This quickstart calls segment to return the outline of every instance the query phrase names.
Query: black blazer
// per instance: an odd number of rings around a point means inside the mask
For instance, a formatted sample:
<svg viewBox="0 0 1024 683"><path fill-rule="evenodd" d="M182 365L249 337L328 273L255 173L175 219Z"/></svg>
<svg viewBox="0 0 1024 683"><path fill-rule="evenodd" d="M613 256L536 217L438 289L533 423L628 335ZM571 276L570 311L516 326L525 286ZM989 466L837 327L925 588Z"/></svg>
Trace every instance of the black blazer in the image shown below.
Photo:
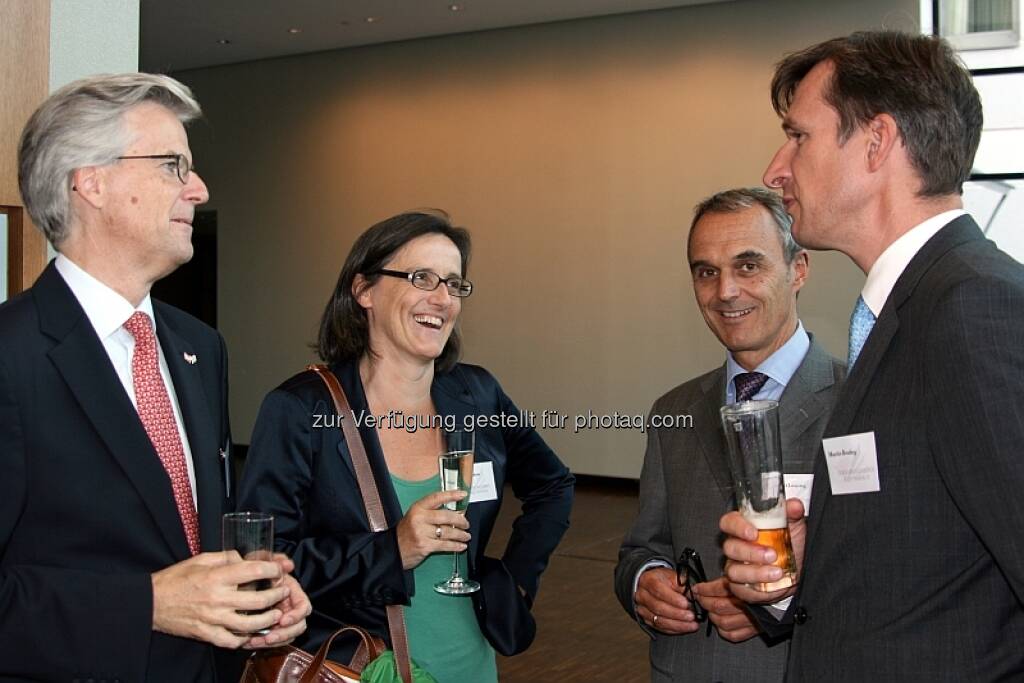
<svg viewBox="0 0 1024 683"><path fill-rule="evenodd" d="M292 377L267 396L260 410L239 489L239 507L274 513L276 546L295 560L295 575L311 598L316 612L339 622L358 624L387 639L386 604L409 604L413 591L412 572L402 569L395 528L402 515L374 427L359 427L383 503L389 529L379 533L370 532L348 449L339 426L315 426L326 417L334 418L333 404L322 380L309 370ZM477 431L475 461L492 461L498 500L472 503L466 511L473 531L468 551L468 572L484 586L473 598L480 629L499 653L511 655L528 647L536 629L529 610L548 560L568 526L575 478L532 428L482 428ZM520 412L489 373L476 366L460 364L449 372L436 375L430 392L439 415L454 416L458 425L469 415L511 415ZM508 483L524 505L501 561L483 555L500 507L504 483ZM356 362L333 367L356 414L368 409ZM330 624L314 617L303 643L306 648L316 648L333 629ZM524 601L515 584L524 587L529 597Z"/></svg>
<svg viewBox="0 0 1024 683"><path fill-rule="evenodd" d="M820 448L810 508L807 551L800 588L789 610L795 620L787 678L796 681L975 681L1020 680L1024 675L1024 550L1021 528L1024 502L1024 268L985 239L971 218L964 216L945 226L920 250L897 281L840 395L824 437L874 431L881 492L834 496Z"/></svg>
<svg viewBox="0 0 1024 683"><path fill-rule="evenodd" d="M0 649L0 680L215 681L214 649L202 643L152 632L152 573L190 556L168 477L87 316L51 262L31 289L0 306ZM202 549L220 550L219 519L228 505L221 450L228 441L226 358L223 341L215 331L182 312L154 300L157 331L180 404L195 466ZM196 364L185 363L183 353L195 354Z"/></svg>

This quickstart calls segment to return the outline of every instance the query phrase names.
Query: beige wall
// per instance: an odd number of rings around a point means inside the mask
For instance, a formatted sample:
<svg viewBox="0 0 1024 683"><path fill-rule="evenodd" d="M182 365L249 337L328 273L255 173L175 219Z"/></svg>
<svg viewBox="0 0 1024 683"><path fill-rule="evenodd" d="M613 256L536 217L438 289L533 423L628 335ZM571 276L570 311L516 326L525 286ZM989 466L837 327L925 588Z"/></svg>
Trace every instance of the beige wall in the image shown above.
<svg viewBox="0 0 1024 683"><path fill-rule="evenodd" d="M44 3L29 3L16 0L0 0L0 208L7 214L3 221L3 229L10 239L6 240L0 259L0 267L6 274L2 292L5 297L20 292L30 285L45 264L45 242L33 226L22 206L17 177L17 149L21 131L33 111L47 95L47 70L50 51L49 41L50 7Z"/></svg>
<svg viewBox="0 0 1024 683"><path fill-rule="evenodd" d="M178 75L195 88L209 118L192 131L196 162L211 187L220 233L219 323L231 350L232 411L236 440L246 443L263 394L311 359L307 346L347 250L358 233L375 221L410 207L441 206L474 233L475 251L470 274L478 288L465 307L466 360L488 366L523 410L557 410L573 419L578 412L643 414L658 394L722 362L724 355L695 308L683 252L691 207L704 195L727 186L759 184L763 168L782 138L766 92L773 64L786 52L853 29L883 27L916 30L917 0L747 0L738 2L416 41L186 72ZM801 298L802 320L835 353L845 355L845 325L863 277L842 256L815 253L810 284ZM639 475L645 438L636 430L550 430L545 436L576 472L631 477Z"/></svg>

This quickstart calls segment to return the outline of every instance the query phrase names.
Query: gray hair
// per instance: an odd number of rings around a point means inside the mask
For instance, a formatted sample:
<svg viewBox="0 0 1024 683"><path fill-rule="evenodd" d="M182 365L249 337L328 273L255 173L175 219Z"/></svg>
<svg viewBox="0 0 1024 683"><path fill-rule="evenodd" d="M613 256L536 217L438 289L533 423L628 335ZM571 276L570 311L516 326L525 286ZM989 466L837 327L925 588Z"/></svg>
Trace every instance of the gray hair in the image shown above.
<svg viewBox="0 0 1024 683"><path fill-rule="evenodd" d="M150 101L167 108L184 124L199 117L202 111L188 87L167 76L141 73L96 76L72 82L53 93L31 116L21 136L18 152L18 175L20 192L30 215L35 223L56 248L68 235L70 220L70 198L71 176L78 168L111 164L131 144L123 117L134 106Z"/></svg>
<svg viewBox="0 0 1024 683"><path fill-rule="evenodd" d="M781 198L777 193L757 187L732 189L719 192L706 198L695 206L687 245L688 255L690 250L693 230L700 218L709 213L733 213L759 205L765 208L771 215L778 229L785 263L790 264L802 248L794 239L791 232L792 218L786 211Z"/></svg>

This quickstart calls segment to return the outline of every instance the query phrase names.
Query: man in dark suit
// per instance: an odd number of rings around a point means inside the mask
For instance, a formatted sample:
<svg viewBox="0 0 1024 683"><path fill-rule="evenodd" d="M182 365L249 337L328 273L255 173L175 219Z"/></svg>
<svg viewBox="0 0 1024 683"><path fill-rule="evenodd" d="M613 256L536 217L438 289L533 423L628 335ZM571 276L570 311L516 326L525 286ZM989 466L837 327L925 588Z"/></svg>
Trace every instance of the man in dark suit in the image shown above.
<svg viewBox="0 0 1024 683"><path fill-rule="evenodd" d="M191 224L195 207L208 199L206 187L194 170L183 124L199 115L199 107L185 86L164 76L129 74L76 81L53 94L29 119L19 147L19 182L27 210L60 254L30 289L0 307L0 589L0 681L213 681L239 675L226 653L213 648L264 647L289 641L304 630L310 602L288 572L290 561L242 561L235 552L202 552L220 550L219 522L230 503L226 353L219 334L186 314L149 298L151 285L192 257ZM274 584L264 591L241 591L240 585L262 579ZM239 635L263 629L270 629L266 636Z"/></svg>
<svg viewBox="0 0 1024 683"><path fill-rule="evenodd" d="M982 125L981 103L970 77L948 45L938 38L890 33L861 33L828 41L787 57L777 68L771 92L788 138L765 172L766 184L782 189L797 239L807 247L843 251L868 275L851 323L850 370L817 459L809 515L804 523L799 503L790 501L791 533L801 567L794 600L782 621L761 620L774 631L793 630L787 677L791 680L989 681L1019 679L1024 673L1024 548L1018 523L1024 516L1024 458L1019 454L1024 435L1024 268L989 242L961 207L962 184L969 176ZM732 591L748 601L775 601L786 593L758 594L743 584L772 579L774 552L751 542L753 529L734 514L722 519Z"/></svg>
<svg viewBox="0 0 1024 683"><path fill-rule="evenodd" d="M742 603L731 596L720 572L723 560L717 523L723 512L735 508L726 444L719 416L720 406L740 400L761 399L779 400L786 485L807 485L817 445L845 371L841 363L828 355L804 329L797 315L797 296L808 275L808 255L790 235L791 222L778 195L762 188L721 191L697 205L688 242L688 255L697 302L710 329L727 350L726 364L673 389L655 402L651 416L692 415L692 428L651 428L641 480L639 516L621 546L615 577L618 600L652 637L650 649L652 681L781 681L788 644L760 636ZM698 550L711 580L696 586L697 598L709 611L716 631L707 638L677 577L676 561L687 547Z"/></svg>

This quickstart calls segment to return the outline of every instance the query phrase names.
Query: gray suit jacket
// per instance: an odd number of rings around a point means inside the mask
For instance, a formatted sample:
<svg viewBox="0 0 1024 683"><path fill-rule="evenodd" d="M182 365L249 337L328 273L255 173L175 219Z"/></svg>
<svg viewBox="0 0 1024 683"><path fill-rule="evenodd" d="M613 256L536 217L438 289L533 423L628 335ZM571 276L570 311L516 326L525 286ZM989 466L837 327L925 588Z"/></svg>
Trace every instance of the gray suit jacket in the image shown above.
<svg viewBox="0 0 1024 683"><path fill-rule="evenodd" d="M880 492L833 496L823 455L817 462L801 586L791 608L794 625L787 679L797 681L1000 681L1024 679L1024 542L1020 526L1024 516L1024 268L989 242L968 215L946 225L914 257L893 288L839 398L824 436L875 432Z"/></svg>
<svg viewBox="0 0 1024 683"><path fill-rule="evenodd" d="M651 415L693 415L693 429L651 429L640 484L640 509L634 525L623 541L615 574L615 588L621 604L634 618L633 583L638 569L651 559L662 559L674 565L685 546L699 550L709 579L720 575L723 562L718 526L721 515L735 508L719 409L725 402L725 366L676 387L655 402ZM706 638L704 630L676 637L644 629L652 635L650 654L653 681L751 681L782 680L789 643L756 638L737 644L720 639L716 631ZM786 473L811 473L823 430L845 372L843 364L827 354L812 338L810 350L780 399L780 422Z"/></svg>

